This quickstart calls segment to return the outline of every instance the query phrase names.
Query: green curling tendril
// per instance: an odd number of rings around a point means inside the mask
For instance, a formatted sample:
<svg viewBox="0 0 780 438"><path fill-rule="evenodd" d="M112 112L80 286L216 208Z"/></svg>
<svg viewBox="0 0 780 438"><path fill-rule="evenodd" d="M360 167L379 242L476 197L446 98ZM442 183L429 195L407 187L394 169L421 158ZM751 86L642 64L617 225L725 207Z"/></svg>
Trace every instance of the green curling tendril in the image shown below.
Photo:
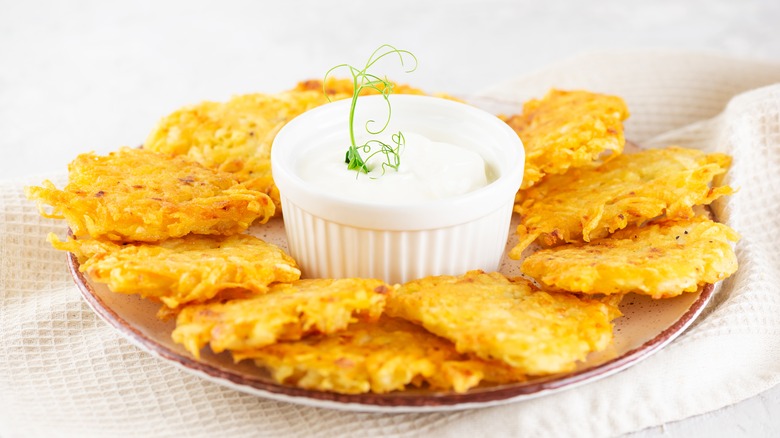
<svg viewBox="0 0 780 438"><path fill-rule="evenodd" d="M383 174L388 167L397 170L400 165L400 149L406 143L402 132L391 135L392 146L378 139L371 139L362 144L358 145L355 139L354 118L359 95L365 89L372 89L382 95L387 105L387 117L380 128L372 130L371 125L378 122L372 119L366 122L365 129L368 134L376 136L380 134L388 127L392 113L389 96L393 91L394 84L386 78L382 78L367 72L371 67L384 57L396 54L402 67L406 67L406 57L411 58L413 65L404 70L408 74L417 68L418 61L414 54L406 50L399 49L385 43L374 51L363 68L359 69L348 64L341 64L333 67L326 72L323 82L323 91L324 93L328 76L336 70L344 68L348 69L353 79L353 94L351 102L349 117L349 130L351 143L345 155L345 162L349 170L355 170L360 173L367 173L371 170L366 163L373 157L380 154L385 156L382 165ZM326 95L330 101L330 96Z"/></svg>

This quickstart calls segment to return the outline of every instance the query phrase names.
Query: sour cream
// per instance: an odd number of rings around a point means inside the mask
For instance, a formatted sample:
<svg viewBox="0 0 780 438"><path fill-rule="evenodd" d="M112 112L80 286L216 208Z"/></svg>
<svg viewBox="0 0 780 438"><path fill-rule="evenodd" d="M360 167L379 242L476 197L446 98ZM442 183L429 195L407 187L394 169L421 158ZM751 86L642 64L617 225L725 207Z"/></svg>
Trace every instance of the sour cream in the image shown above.
<svg viewBox="0 0 780 438"><path fill-rule="evenodd" d="M381 168L384 157L380 154L367 161L370 172L366 174L347 169L344 159L347 147L343 144L327 144L312 148L303 158L299 166L299 176L322 190L357 200L390 204L399 204L433 200L453 197L473 191L488 184L485 161L479 154L467 148L446 142L434 141L422 135L411 132L403 132L405 143L401 148L399 169Z"/></svg>

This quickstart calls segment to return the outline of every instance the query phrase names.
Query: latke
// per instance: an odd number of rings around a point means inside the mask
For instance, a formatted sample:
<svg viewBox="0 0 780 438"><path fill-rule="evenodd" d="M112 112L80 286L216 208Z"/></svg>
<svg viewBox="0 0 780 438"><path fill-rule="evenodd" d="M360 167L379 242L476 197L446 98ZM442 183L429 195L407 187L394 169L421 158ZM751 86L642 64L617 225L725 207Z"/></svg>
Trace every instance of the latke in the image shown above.
<svg viewBox="0 0 780 438"><path fill-rule="evenodd" d="M199 357L200 351L207 344L217 353L227 350L243 350L260 348L282 340L296 340L305 335L317 333L332 333L346 328L349 323L356 321L359 316L369 319L377 319L382 312L385 304L385 296L392 288L378 280L368 279L309 279L288 283L280 283L271 286L268 293L245 299L236 299L227 302L188 306L179 313L175 329L172 334L173 340L185 346L194 356Z"/></svg>
<svg viewBox="0 0 780 438"><path fill-rule="evenodd" d="M240 234L226 237L191 235L154 244L146 243L131 243L122 245L91 240L69 239L64 243L50 237L55 248L72 252L81 260L80 269L96 282L105 283L112 292L134 294L159 300L170 309L176 309L185 304L206 302L224 291L238 289L257 294L267 292L270 284L277 282L289 282L297 280L301 275L294 260L279 248L250 235Z"/></svg>
<svg viewBox="0 0 780 438"><path fill-rule="evenodd" d="M588 352L604 350L612 339L612 319L620 315L617 305L563 293L549 293L538 290L533 284L522 278L508 279L500 274L472 271L462 276L448 276L428 277L406 283L388 298L386 314L420 324L428 330L455 343L458 352L472 353L486 360L499 360L529 375L540 375L573 370L577 361L584 360Z"/></svg>
<svg viewBox="0 0 780 438"><path fill-rule="evenodd" d="M520 242L510 251L510 258L519 259L524 249L537 239L543 246L601 238L614 231L664 215L670 219L682 219L694 217L693 206L709 204L716 199L734 192L730 187L712 184L716 177L725 173L732 161L728 155L717 153L709 154L696 150L671 146L663 149L651 149L619 156L596 168L572 169L564 175L549 175L537 185L519 192L519 201L514 210L521 215L517 231Z"/></svg>
<svg viewBox="0 0 780 438"><path fill-rule="evenodd" d="M738 240L739 235L728 226L703 218L698 217L689 220L673 221L667 220L641 227L628 227L605 238L579 244L571 244L536 252L525 259L522 265L522 272L546 286L565 291L585 293L618 294L633 292L649 295L655 298L668 298L687 292L696 292L702 285L719 281L734 273L738 265L731 243Z"/></svg>
<svg viewBox="0 0 780 438"><path fill-rule="evenodd" d="M45 217L65 219L74 235L116 241L134 241L153 242L188 234L227 235L245 231L253 221L265 221L273 215L275 207L270 198L264 194L247 188L240 184L229 174L206 168L184 157L177 157L141 149L123 148L104 157L89 153L79 155L69 166L69 183L60 191L48 180L41 186L26 187L26 194L29 199L38 201L41 213ZM45 212L44 203L53 206L52 213Z"/></svg>
<svg viewBox="0 0 780 438"><path fill-rule="evenodd" d="M292 342L283 342L255 350L233 352L236 360L252 359L259 366L269 369L274 379L280 383L294 385L306 389L353 394L370 392L383 393L402 390L410 385L417 387L427 384L430 389L437 391L452 390L461 394L483 381L502 383L525 380L522 373L496 361L487 361L458 353L451 342L430 333L416 325L400 319L383 316L378 322L359 322L352 324L343 331L328 335L316 336Z"/></svg>
<svg viewBox="0 0 780 438"><path fill-rule="evenodd" d="M531 187L546 175L563 174L570 168L590 166L607 152L615 156L622 152L625 142L622 122L630 116L626 104L620 97L579 90L567 91L552 89L541 99L534 99L525 103L521 114L501 117L519 134L525 148L526 160L522 188Z"/></svg>

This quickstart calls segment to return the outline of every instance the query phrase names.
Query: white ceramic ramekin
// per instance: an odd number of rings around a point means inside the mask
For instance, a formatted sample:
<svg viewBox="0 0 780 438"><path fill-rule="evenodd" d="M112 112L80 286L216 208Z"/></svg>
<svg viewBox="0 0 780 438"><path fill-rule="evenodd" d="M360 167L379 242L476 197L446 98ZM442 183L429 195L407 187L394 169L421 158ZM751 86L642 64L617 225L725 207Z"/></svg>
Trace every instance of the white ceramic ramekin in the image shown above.
<svg viewBox="0 0 780 438"><path fill-rule="evenodd" d="M479 153L486 162L490 183L483 188L452 198L398 205L354 200L322 189L298 176L301 160L305 160L309 149L334 142L349 145L348 128L349 100L338 101L311 110L292 120L280 130L273 143L271 155L273 177L280 192L290 254L298 263L307 278L371 277L397 284L425 276L447 274L458 275L472 269L497 270L508 236L514 197L522 181L525 154L520 139L510 127L493 115L469 105L434 97L406 95L391 95L392 114L391 123L386 132L416 132L436 141L448 142L469 148ZM367 119L384 120L388 104L379 96L363 96L358 99L355 127L362 129Z"/></svg>

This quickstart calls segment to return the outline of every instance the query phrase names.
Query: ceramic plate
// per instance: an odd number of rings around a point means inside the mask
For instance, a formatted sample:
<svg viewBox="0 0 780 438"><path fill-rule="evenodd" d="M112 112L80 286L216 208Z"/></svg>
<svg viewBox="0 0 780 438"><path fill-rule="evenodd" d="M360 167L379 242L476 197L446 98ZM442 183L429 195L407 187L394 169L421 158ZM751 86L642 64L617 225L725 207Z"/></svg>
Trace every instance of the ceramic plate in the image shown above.
<svg viewBox="0 0 780 438"><path fill-rule="evenodd" d="M144 350L200 377L240 391L266 398L312 406L355 411L380 412L425 412L454 410L493 406L536 397L571 388L606 377L629 367L655 353L682 333L698 316L712 296L715 288L710 284L695 293L688 293L672 299L654 300L644 296L629 294L619 306L623 316L615 320L614 342L606 351L591 355L572 372L503 385L479 386L464 394L415 390L385 394L368 394L348 395L302 389L276 383L269 374L248 361L236 365L228 353L216 355L205 349L197 361L182 347L171 340L170 335L174 327L174 321L162 322L155 317L159 305L134 295L114 294L103 284L95 283L79 272L77 259L71 253L68 258L70 270L85 300L98 315L127 339ZM268 224L250 228L251 233L287 251L287 242L282 219L272 219ZM510 114L521 110L519 103L490 98L469 96L463 99L490 112ZM519 263L504 257L499 271L508 276L520 276ZM516 244L517 215L513 216L506 252ZM627 141L626 152L639 149Z"/></svg>
<svg viewBox="0 0 780 438"><path fill-rule="evenodd" d="M613 345L605 352L590 355L574 372L530 380L520 383L478 387L464 394L415 390L385 394L347 395L301 389L276 383L268 374L248 361L236 365L227 353L216 355L204 350L201 360L196 360L179 345L172 342L170 335L174 327L174 321L162 322L155 318L159 305L132 295L116 294L109 291L105 285L94 283L78 271L78 263L74 256L69 255L70 270L86 301L99 316L137 346L189 372L222 385L262 397L313 406L358 411L389 412L418 412L452 410L491 406L535 397L570 388L605 377L626 368L651 355L683 332L697 317L713 294L713 286L708 286L696 293L688 293L672 299L656 300L633 294L626 296L620 307L624 315L616 320ZM287 249L282 219L274 219L261 227L254 227L249 231L267 241ZM505 258L499 271L510 276L520 275L518 262ZM510 249L517 242L512 232L507 245ZM515 216L511 226L513 231L517 225Z"/></svg>

